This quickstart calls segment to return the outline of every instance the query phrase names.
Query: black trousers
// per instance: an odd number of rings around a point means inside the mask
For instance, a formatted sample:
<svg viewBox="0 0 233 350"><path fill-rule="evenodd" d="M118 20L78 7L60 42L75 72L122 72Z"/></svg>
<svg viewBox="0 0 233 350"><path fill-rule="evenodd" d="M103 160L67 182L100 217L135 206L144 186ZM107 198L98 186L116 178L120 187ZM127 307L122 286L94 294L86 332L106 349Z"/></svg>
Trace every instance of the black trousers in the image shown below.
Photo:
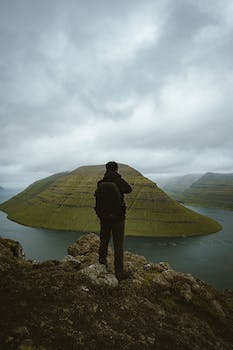
<svg viewBox="0 0 233 350"><path fill-rule="evenodd" d="M107 221L101 218L100 223L101 227L100 234L99 258L99 262L103 264L107 263L106 262L108 250L108 245L112 234L113 243L114 249L114 263L115 273L117 274L123 272L123 249L124 233L125 221L124 219L119 221Z"/></svg>

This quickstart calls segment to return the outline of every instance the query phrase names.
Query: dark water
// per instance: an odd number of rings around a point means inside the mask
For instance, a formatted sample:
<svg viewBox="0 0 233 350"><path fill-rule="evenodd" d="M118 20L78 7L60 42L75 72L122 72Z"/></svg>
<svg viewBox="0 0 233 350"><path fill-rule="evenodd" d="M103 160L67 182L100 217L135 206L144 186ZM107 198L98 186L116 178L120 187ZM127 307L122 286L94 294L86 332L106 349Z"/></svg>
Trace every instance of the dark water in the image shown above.
<svg viewBox="0 0 233 350"><path fill-rule="evenodd" d="M125 248L133 252L144 256L149 260L155 262L166 261L175 269L179 271L188 272L214 285L219 289L228 288L233 288L233 212L219 209L196 207L188 207L210 217L221 223L223 230L214 234L203 236L182 238L161 238L125 237ZM6 214L0 211L0 236L7 237L19 241L23 247L27 258L39 260L54 259L60 259L66 255L68 246L77 240L83 233L31 228L13 222L7 219ZM10 197L14 194L14 192L0 192L0 203Z"/></svg>
<svg viewBox="0 0 233 350"><path fill-rule="evenodd" d="M20 242L23 247L27 259L33 259L41 261L49 259L60 259L64 257L67 253L67 247L76 241L80 237L82 236L82 233L76 232L72 232L52 230L33 228L18 224L12 221L7 219L7 214L1 211L0 212L0 236L6 238L10 238ZM15 195L15 191L0 191L0 203Z"/></svg>

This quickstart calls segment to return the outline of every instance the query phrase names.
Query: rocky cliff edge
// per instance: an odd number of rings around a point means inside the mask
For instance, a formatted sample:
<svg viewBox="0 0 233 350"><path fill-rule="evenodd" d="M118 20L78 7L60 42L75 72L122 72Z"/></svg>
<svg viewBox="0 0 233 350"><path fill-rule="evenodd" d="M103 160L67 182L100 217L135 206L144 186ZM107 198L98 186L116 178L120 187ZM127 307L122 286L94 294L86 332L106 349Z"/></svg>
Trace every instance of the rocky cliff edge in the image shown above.
<svg viewBox="0 0 233 350"><path fill-rule="evenodd" d="M113 252L109 249L108 268L97 263L99 239L94 233L83 236L74 244L68 248L68 254L62 261L50 260L41 263L25 259L20 244L12 240L0 238L0 349L37 350L128 349L189 350L208 349L224 350L233 349L233 290L226 290L222 294L209 285L189 274L174 271L167 263L150 263L144 257L125 251L125 266L133 272L132 278L119 283L113 273Z"/></svg>

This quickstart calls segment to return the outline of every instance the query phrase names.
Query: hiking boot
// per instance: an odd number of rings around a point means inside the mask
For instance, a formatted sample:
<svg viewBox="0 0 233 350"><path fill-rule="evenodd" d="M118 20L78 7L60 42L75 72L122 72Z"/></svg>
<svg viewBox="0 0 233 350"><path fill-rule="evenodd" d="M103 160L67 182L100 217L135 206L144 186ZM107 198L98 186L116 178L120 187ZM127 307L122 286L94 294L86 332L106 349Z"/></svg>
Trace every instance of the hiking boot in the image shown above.
<svg viewBox="0 0 233 350"><path fill-rule="evenodd" d="M132 272L128 271L123 271L119 273L116 273L115 275L117 279L119 280L117 281L121 281L129 278L132 276Z"/></svg>

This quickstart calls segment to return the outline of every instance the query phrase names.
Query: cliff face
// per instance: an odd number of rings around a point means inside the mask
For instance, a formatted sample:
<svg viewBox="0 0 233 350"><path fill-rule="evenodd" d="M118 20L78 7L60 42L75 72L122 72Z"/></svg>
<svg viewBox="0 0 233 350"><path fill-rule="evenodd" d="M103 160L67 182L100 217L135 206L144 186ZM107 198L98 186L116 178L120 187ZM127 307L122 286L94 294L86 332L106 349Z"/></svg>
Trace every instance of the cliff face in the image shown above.
<svg viewBox="0 0 233 350"><path fill-rule="evenodd" d="M195 182L187 189L183 193L183 200L190 203L209 206L214 207L233 210L233 174L225 174L211 173L209 172L202 176L199 180Z"/></svg>
<svg viewBox="0 0 233 350"><path fill-rule="evenodd" d="M9 218L25 225L36 227L41 227L55 229L89 232L95 232L99 231L99 225L98 220L93 209L95 205L94 197L97 181L101 179L106 168L102 165L98 166L87 166L81 167L71 172L63 174L57 174L48 178L38 181L30 186L25 190L1 205L0 209L8 213ZM151 181L134 169L126 165L119 165L119 173L132 185L133 191L131 194L125 196L127 208L126 235L155 236L174 236L203 234L217 232L222 228L217 222L184 207L172 199Z"/></svg>
<svg viewBox="0 0 233 350"><path fill-rule="evenodd" d="M220 293L212 287L188 274L174 271L167 263L151 264L143 257L125 251L125 266L133 272L132 278L119 283L113 274L113 252L109 250L109 267L107 272L105 266L97 264L99 237L93 233L82 237L67 250L69 254L61 261L47 261L40 263L24 259L20 245L15 241L0 239L0 314L0 346L1 350L30 350L99 349L140 349L177 350L210 349L227 350L232 349L233 333L233 292L230 290Z"/></svg>

